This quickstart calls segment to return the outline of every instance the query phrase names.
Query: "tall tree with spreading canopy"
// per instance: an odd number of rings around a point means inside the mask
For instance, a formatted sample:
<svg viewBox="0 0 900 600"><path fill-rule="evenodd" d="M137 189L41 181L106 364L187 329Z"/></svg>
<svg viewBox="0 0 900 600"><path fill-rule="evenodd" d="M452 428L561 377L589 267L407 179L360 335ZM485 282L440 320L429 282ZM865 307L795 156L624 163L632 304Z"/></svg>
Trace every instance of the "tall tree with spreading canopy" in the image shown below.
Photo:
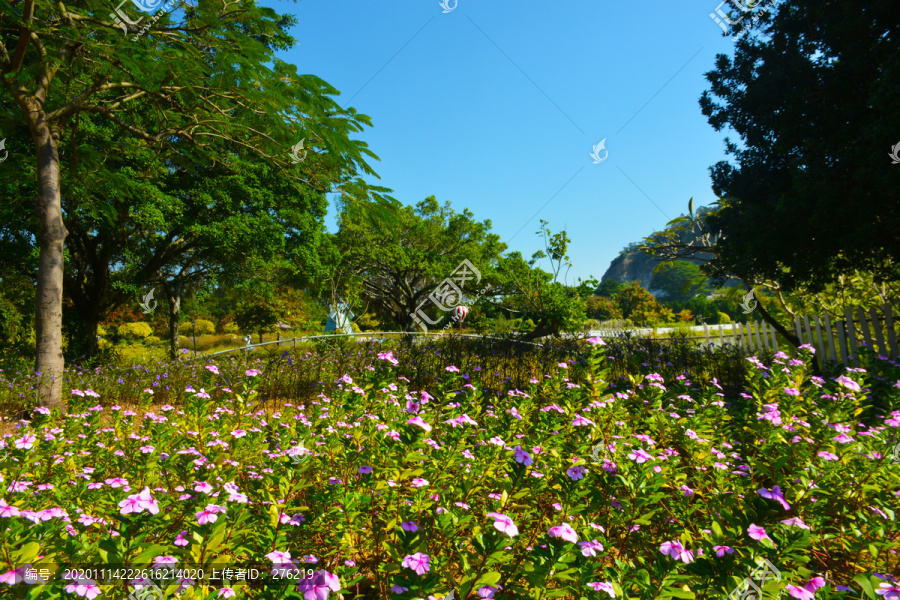
<svg viewBox="0 0 900 600"><path fill-rule="evenodd" d="M334 284L337 295L357 306L366 306L388 322L392 322L404 331L417 329L413 315L420 306L431 314L436 310L427 299L440 283L450 276L463 260L467 259L481 274L480 287L496 282L495 271L501 253L506 247L496 234L490 233L491 221L475 222L473 213L466 209L458 213L447 203L440 205L433 195L413 206L407 206L399 211L399 225L393 228L380 227L346 210L341 212L339 230L333 239L341 254L341 263L335 266ZM474 294L476 290L464 287L463 292ZM433 314L431 320L437 320L438 314Z"/></svg>
<svg viewBox="0 0 900 600"><path fill-rule="evenodd" d="M900 247L900 170L888 156L900 133L900 55L896 50L900 35L900 14L895 0L874 0L864 3L811 0L785 0L760 17L736 42L734 57L718 55L715 69L705 75L712 86L700 99L701 110L715 130L731 129L741 138L739 143L726 139L726 147L734 162L722 161L711 168L713 189L726 203L708 218L710 230L720 232L715 256L707 270L719 283L730 275L747 282L776 279L787 292L803 286L815 293L842 276L861 271L873 273L876 281L897 280Z"/></svg>
<svg viewBox="0 0 900 600"><path fill-rule="evenodd" d="M108 21L109 4L98 0L47 4L30 0L4 3L0 13L0 85L8 111L10 103L27 126L35 152L36 205L39 245L35 319L37 345L35 367L42 375L37 387L41 405L62 408L62 308L66 227L61 196L62 180L60 142L65 133L77 130L82 114L117 127L140 142L133 149L149 149L166 158L171 168L189 169L196 163L228 162L227 149L233 146L255 154L294 177L297 188L308 187L321 192L339 191L350 200L372 200L385 209L393 205L384 188L366 185L359 173L374 175L363 155L376 158L363 143L349 138L371 122L351 108L344 110L331 98L339 92L317 77L297 74L296 68L277 59L274 52L291 48L295 41L286 31L295 24L294 18L257 5L254 0L214 1L180 5L173 12L155 17L141 35L121 35L124 24ZM287 150L302 140L314 150L296 165Z"/></svg>

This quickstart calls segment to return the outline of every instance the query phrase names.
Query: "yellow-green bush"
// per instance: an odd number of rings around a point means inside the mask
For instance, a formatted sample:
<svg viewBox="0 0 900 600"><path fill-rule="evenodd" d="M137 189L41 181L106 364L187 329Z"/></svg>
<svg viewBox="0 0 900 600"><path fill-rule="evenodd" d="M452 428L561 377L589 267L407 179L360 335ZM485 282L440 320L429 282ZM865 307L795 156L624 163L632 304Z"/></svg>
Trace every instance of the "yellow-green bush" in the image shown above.
<svg viewBox="0 0 900 600"><path fill-rule="evenodd" d="M127 323L119 326L117 332L120 337L127 339L144 339L153 334L153 331L149 323L143 322L137 322L135 323Z"/></svg>
<svg viewBox="0 0 900 600"><path fill-rule="evenodd" d="M158 336L152 335L147 337L144 341L146 345L150 346L154 346L159 344L163 341Z"/></svg>
<svg viewBox="0 0 900 600"><path fill-rule="evenodd" d="M223 334L235 334L240 333L238 326L235 322L229 322L224 325L223 330Z"/></svg>
<svg viewBox="0 0 900 600"><path fill-rule="evenodd" d="M727 324L732 322L730 317L725 313L719 311L718 316L718 322L721 324Z"/></svg>
<svg viewBox="0 0 900 600"><path fill-rule="evenodd" d="M215 333L215 324L209 320L201 319L197 319L195 322L195 327L196 335L206 335ZM185 321L179 325L179 333L186 335L191 335L193 331L191 321Z"/></svg>
<svg viewBox="0 0 900 600"><path fill-rule="evenodd" d="M101 325L98 325L97 332L98 335L103 336L107 335L107 331L105 327Z"/></svg>

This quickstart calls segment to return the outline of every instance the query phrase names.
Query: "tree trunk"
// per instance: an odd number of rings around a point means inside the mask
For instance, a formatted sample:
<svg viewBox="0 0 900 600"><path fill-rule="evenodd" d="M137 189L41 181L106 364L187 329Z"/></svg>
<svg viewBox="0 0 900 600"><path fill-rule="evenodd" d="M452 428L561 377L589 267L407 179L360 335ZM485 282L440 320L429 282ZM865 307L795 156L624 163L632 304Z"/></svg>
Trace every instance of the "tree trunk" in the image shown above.
<svg viewBox="0 0 900 600"><path fill-rule="evenodd" d="M40 249L35 304L36 355L35 370L40 373L37 390L40 405L65 411L62 393L64 367L62 325L62 305L64 262L64 243L68 232L64 225L61 206L59 158L57 148L57 141L43 111L38 111L29 124L36 148L39 185L39 195L36 208L40 225Z"/></svg>
<svg viewBox="0 0 900 600"><path fill-rule="evenodd" d="M177 359L179 338L178 333L178 326L180 318L180 306L182 289L180 285L176 284L167 284L163 283L163 288L166 295L168 309L167 313L168 323L168 335L170 358L173 360Z"/></svg>
<svg viewBox="0 0 900 600"><path fill-rule="evenodd" d="M797 349L801 344L801 340L796 335L785 328L770 314L766 311L761 302L757 301L757 308L764 320L779 332L783 336ZM817 355L812 355L812 370L814 374L821 375L821 366Z"/></svg>
<svg viewBox="0 0 900 600"><path fill-rule="evenodd" d="M559 328L546 325L539 324L535 329L524 337L524 341L530 341L550 335L558 337L559 333Z"/></svg>

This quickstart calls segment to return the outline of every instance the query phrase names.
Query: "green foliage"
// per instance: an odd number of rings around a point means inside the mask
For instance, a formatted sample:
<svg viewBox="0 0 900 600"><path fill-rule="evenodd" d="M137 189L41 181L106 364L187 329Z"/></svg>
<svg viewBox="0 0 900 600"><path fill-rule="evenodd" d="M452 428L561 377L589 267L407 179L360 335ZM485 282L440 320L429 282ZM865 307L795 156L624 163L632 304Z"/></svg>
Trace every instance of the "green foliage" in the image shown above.
<svg viewBox="0 0 900 600"><path fill-rule="evenodd" d="M326 296L339 296L354 306L368 304L368 310L375 313L383 323L391 323L404 330L416 327L411 316L422 305L433 321L442 318L434 327L445 325L447 315L427 300L430 294L457 269L465 258L482 274L480 281L473 275L462 287L465 296L472 300L485 285L497 283L495 266L505 246L496 234L490 233L491 221L477 222L472 212L466 209L459 213L453 210L448 202L441 206L432 195L412 207L406 206L398 212L398 225L392 228L377 228L344 207L340 215L340 228L333 240L341 255L340 263L333 267Z"/></svg>
<svg viewBox="0 0 900 600"><path fill-rule="evenodd" d="M153 331L150 325L145 322L138 322L134 323L128 323L121 325L117 328L117 332L118 336L127 340L143 339L152 335Z"/></svg>
<svg viewBox="0 0 900 600"><path fill-rule="evenodd" d="M207 335L214 334L216 330L215 324L211 321L206 319L195 319L193 326L190 320L184 321L179 325L179 333L183 335L190 336L195 333L197 335Z"/></svg>
<svg viewBox="0 0 900 600"><path fill-rule="evenodd" d="M710 273L721 279L730 274L748 282L777 281L787 291L818 292L839 278L858 271L873 273L877 280L897 281L900 256L900 213L888 199L900 188L900 169L892 168L888 152L897 141L884 132L900 132L900 55L896 51L896 1L872 0L863 11L850 3L784 0L737 42L733 58L720 53L714 70L706 74L711 87L700 100L703 113L716 130L736 131L739 140L725 142L733 162L722 161L710 168L715 193L722 198L721 210L710 219L711 230L721 232Z"/></svg>
<svg viewBox="0 0 900 600"><path fill-rule="evenodd" d="M621 311L622 316L633 321L638 324L650 324L656 320L660 306L652 294L641 286L639 282L633 281L618 292L614 298L617 305Z"/></svg>
<svg viewBox="0 0 900 600"><path fill-rule="evenodd" d="M608 298L613 298L625 285L617 280L609 278L602 282L596 290L596 295Z"/></svg>
<svg viewBox="0 0 900 600"><path fill-rule="evenodd" d="M721 312L718 312L717 317L718 315L717 323L722 324L727 324L732 322L730 317L725 313Z"/></svg>
<svg viewBox="0 0 900 600"><path fill-rule="evenodd" d="M595 296L589 296L585 301L585 311L588 318L600 321L622 318L622 313L620 308L614 301L607 297L597 295Z"/></svg>
<svg viewBox="0 0 900 600"><path fill-rule="evenodd" d="M827 600L860 595L875 600L876 573L889 573L895 541L889 534L896 517L895 476L886 460L870 458L886 451L883 436L857 434L888 428L888 414L864 415L871 398L853 387L870 388L870 374L856 370L841 381L811 379L808 352L775 368L753 368L744 398L717 383L700 384L656 373L657 352L637 359L649 365L618 379L611 370L622 360L628 340L610 340L607 346L552 346L530 351L498 339L480 346L483 356L473 357L473 345L454 342L422 348L381 347L396 353L397 366L370 353L333 345L325 356L294 356L293 370L281 359L241 361L201 362L166 365L172 390L149 386L154 372L128 368L123 375L144 385L120 385L105 374L70 372L66 389L71 412L85 415L66 439L49 432L64 425L58 415L37 413L20 427L31 448L4 448L22 480L51 483L56 504L106 522L119 536L82 536L76 545L65 528L36 526L24 511L45 510L46 498L18 493L2 521L9 538L17 541L0 559L3 573L48 554L60 563L127 564L147 569L162 552L178 554L211 574L213 565L240 565L276 550L296 556L353 556L355 563L322 561L344 597L355 595L357 581L379 588L405 586L411 598L445 595L453 588L469 599L485 586L501 586L516 598L599 598L586 584L606 581L620 598L724 598L755 569L758 556L770 559L782 576L765 587L767 596L808 581L817 572L832 573L815 595ZM355 381L339 388L329 372L309 394L328 393L328 410L309 409L278 388L301 370L330 366ZM176 454L185 443L177 430L211 442L203 452L223 481L193 468L194 456ZM211 507L208 495L161 493L175 486L193 490L205 484L230 493L215 521L198 518ZM275 600L285 589L264 569L257 584L240 588L247 600ZM532 360L525 384L494 373L498 348L508 365ZM134 489L111 497L88 490L91 481L125 477ZM156 506L123 513L118 503L138 493L138 481ZM140 413L163 398L174 406L163 422ZM135 413L111 406L119 393L141 393ZM42 588L43 597L64 597L67 581L55 577ZM429 569L415 574L406 558L419 552L429 555ZM887 386L883 398L888 411L900 406L900 390ZM62 447L70 452L64 468L45 470ZM430 398L411 380L425 365ZM267 425L271 413L252 411L265 398L280 426ZM183 530L184 550L161 545ZM838 425L854 440L852 449L834 437ZM684 547L676 559L659 548L677 542ZM788 507L760 493L778 487ZM897 366L883 361L887 380L900 379ZM515 526L514 530L483 515L499 512ZM116 417L108 420L91 408L100 403ZM70 477L88 466L94 469L89 480ZM785 433L784 425L802 429L802 439ZM763 528L765 539L750 538L750 527ZM574 540L558 536L562 523L569 527ZM266 465L251 478L245 465ZM183 392L187 383L210 394ZM422 402L391 402L408 395Z"/></svg>
<svg viewBox="0 0 900 600"><path fill-rule="evenodd" d="M157 336L152 335L145 338L144 341L145 345L150 346L158 346L162 344L162 339Z"/></svg>
<svg viewBox="0 0 900 600"><path fill-rule="evenodd" d="M224 325L222 329L224 334L228 334L232 335L236 334L240 332L238 325L234 322L229 322Z"/></svg>
<svg viewBox="0 0 900 600"><path fill-rule="evenodd" d="M676 261L669 267L660 264L659 270L654 274L651 282L650 289L658 290L664 292L666 301L686 301L699 294L706 295L711 291L710 287L700 282L704 277L697 265L687 261Z"/></svg>

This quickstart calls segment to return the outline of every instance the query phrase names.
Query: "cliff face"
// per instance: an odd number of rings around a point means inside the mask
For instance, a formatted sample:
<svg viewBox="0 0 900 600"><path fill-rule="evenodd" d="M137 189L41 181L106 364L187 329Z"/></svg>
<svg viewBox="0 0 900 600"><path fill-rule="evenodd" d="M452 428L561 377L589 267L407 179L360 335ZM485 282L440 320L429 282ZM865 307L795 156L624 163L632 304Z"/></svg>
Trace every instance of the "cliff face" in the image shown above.
<svg viewBox="0 0 900 600"><path fill-rule="evenodd" d="M627 284L633 281L638 281L643 288L649 289L653 274L653 270L659 262L652 256L636 251L621 254L614 260L602 277L601 282L611 279Z"/></svg>

